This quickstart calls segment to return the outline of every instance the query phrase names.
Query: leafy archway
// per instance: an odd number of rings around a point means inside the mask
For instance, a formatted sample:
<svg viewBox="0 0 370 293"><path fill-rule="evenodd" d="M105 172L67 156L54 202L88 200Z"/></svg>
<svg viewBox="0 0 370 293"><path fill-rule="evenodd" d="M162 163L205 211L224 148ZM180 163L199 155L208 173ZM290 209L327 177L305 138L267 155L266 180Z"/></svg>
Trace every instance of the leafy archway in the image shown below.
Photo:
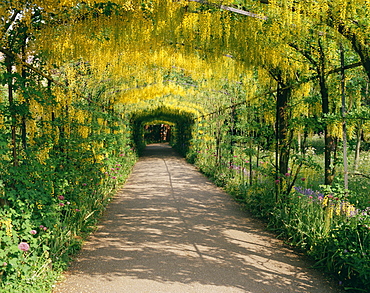
<svg viewBox="0 0 370 293"><path fill-rule="evenodd" d="M168 122L172 124L171 131L171 139L170 143L182 154L185 155L189 147L192 134L193 126L198 115L200 114L193 111L187 112L186 108L181 108L181 105L173 108L163 106L152 109L144 109L132 113L130 120L132 125L134 141L140 150L145 146L144 135L144 126L151 123L156 124L160 122L164 123Z"/></svg>

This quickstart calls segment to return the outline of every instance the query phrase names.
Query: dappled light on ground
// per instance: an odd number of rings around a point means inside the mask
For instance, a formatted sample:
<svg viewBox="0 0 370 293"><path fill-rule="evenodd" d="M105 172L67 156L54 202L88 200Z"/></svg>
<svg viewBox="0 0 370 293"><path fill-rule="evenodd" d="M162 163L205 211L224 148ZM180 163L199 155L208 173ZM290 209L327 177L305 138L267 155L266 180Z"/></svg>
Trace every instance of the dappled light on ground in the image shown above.
<svg viewBox="0 0 370 293"><path fill-rule="evenodd" d="M98 231L87 242L81 254L73 264L65 282L59 284L55 292L206 292L337 292L319 273L308 268L309 264L263 229L263 225L248 216L225 193L210 182L192 166L176 155L168 145L162 144L148 145L144 158L140 159L127 183L110 205Z"/></svg>

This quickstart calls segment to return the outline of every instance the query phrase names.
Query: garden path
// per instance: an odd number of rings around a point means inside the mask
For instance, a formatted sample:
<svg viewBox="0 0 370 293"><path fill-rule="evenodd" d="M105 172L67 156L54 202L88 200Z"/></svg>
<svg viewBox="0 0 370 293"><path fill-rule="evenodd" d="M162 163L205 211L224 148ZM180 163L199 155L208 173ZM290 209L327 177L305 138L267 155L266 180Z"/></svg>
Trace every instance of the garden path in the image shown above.
<svg viewBox="0 0 370 293"><path fill-rule="evenodd" d="M318 272L309 268L309 264L303 257L289 249L279 240L265 230L263 225L241 210L239 206L224 192L174 152L172 148L165 144L148 145L144 156L138 161L125 185L110 204L98 229L86 242L81 252L64 276L65 280L57 285L54 292L115 293L123 292L134 293L157 293L161 292L180 293L192 292L196 293L261 292L281 293L294 292L340 292Z"/></svg>

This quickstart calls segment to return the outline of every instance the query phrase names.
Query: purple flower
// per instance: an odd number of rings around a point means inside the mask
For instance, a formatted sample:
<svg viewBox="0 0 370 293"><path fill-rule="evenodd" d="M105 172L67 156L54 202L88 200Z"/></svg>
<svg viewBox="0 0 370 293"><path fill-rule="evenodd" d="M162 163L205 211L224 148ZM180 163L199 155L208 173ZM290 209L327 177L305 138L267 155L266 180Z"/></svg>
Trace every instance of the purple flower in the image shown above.
<svg viewBox="0 0 370 293"><path fill-rule="evenodd" d="M303 188L298 186L299 187L294 187L295 191L301 194L306 196L311 199L312 198L317 198L318 200L322 200L324 196L319 191L315 191L311 189L310 188L306 189Z"/></svg>
<svg viewBox="0 0 370 293"><path fill-rule="evenodd" d="M25 242L21 242L18 246L19 249L23 251L28 251L30 248L29 244Z"/></svg>
<svg viewBox="0 0 370 293"><path fill-rule="evenodd" d="M34 235L38 233L37 232L36 230L32 230L31 229L30 234Z"/></svg>
<svg viewBox="0 0 370 293"><path fill-rule="evenodd" d="M88 184L84 183L81 185L85 186Z"/></svg>

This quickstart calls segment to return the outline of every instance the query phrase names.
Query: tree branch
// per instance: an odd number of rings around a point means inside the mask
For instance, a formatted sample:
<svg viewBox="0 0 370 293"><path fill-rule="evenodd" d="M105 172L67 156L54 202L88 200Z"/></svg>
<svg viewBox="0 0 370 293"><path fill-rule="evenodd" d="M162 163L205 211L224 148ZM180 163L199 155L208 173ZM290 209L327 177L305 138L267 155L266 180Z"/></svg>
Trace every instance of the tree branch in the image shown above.
<svg viewBox="0 0 370 293"><path fill-rule="evenodd" d="M0 52L11 58L12 58L24 66L33 71L39 75L43 77L49 81L59 86L65 87L66 86L57 81L52 77L51 76L44 73L40 70L36 68L30 64L24 61L18 56L12 52L4 48L0 48Z"/></svg>
<svg viewBox="0 0 370 293"><path fill-rule="evenodd" d="M4 29L0 38L1 39L2 39L15 20L17 16L18 16L20 11L16 10L14 10L13 13L12 17L9 20L6 24L5 23Z"/></svg>
<svg viewBox="0 0 370 293"><path fill-rule="evenodd" d="M214 6L219 8L223 10L231 11L231 12L259 19L263 20L267 20L267 18L266 16L262 16L251 12L227 6L220 4L210 3L206 1L202 0L187 0L190 2L195 2L211 6Z"/></svg>
<svg viewBox="0 0 370 293"><path fill-rule="evenodd" d="M370 175L368 175L356 172L357 173L351 173L354 175L358 175L364 177L368 179L370 179Z"/></svg>

